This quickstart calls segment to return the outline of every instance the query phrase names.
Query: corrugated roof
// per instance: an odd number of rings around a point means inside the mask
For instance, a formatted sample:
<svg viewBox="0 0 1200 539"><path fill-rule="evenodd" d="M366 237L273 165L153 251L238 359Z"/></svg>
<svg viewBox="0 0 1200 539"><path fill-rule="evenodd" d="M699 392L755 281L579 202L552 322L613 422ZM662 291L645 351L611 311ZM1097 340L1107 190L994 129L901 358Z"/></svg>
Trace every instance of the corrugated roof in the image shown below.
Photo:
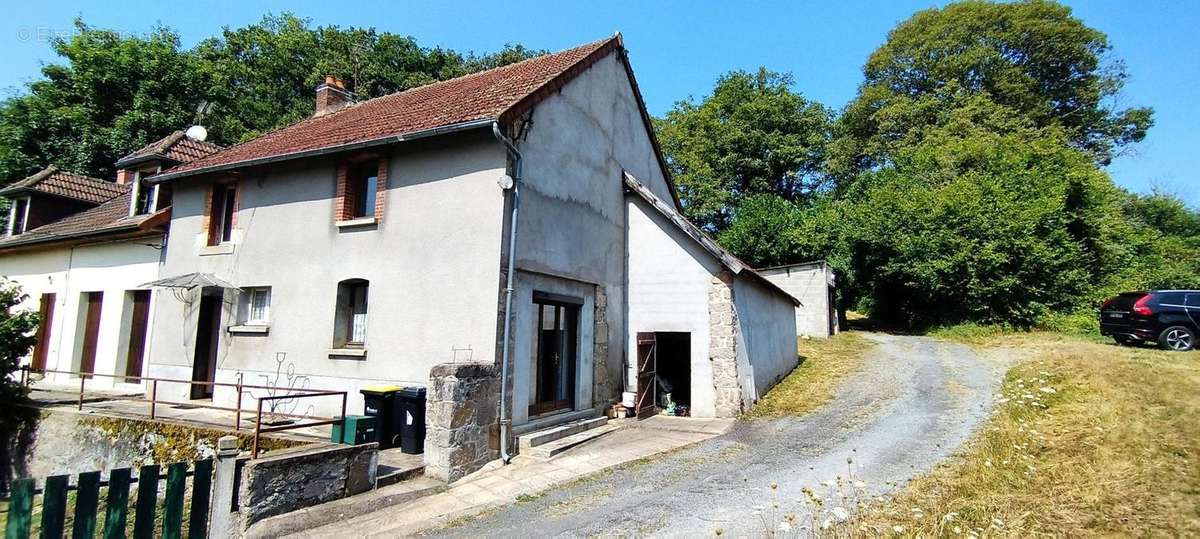
<svg viewBox="0 0 1200 539"><path fill-rule="evenodd" d="M163 138L118 160L115 166L122 168L148 161L157 160L165 160L174 163L188 163L200 158L213 154L221 150L221 146L209 142L193 139L187 136L184 131L176 131Z"/></svg>
<svg viewBox="0 0 1200 539"><path fill-rule="evenodd" d="M74 199L95 204L100 204L126 192L126 187L107 181L61 170L53 165L23 180L0 190L0 195L9 196L24 193L41 193Z"/></svg>
<svg viewBox="0 0 1200 539"><path fill-rule="evenodd" d="M489 70L419 87L355 104L321 116L315 116L176 168L159 177L165 179L225 168L233 165L327 149L482 120L505 120L524 111L544 95L539 90L558 87L593 63L622 46L618 35L611 38Z"/></svg>

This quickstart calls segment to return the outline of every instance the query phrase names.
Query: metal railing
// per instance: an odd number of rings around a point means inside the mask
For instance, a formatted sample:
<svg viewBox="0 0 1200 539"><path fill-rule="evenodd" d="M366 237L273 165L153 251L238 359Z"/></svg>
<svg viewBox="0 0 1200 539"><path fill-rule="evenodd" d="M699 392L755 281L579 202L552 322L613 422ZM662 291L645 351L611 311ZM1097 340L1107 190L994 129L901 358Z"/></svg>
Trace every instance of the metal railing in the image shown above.
<svg viewBox="0 0 1200 539"><path fill-rule="evenodd" d="M242 374L238 373L238 382L194 381L155 377L119 375L47 369L33 369L28 366L21 366L21 384L27 387L32 383L30 374L61 374L79 378L78 409L82 410L85 403L86 382L94 377L121 379L128 383L149 382L150 398L142 398L120 395L113 395L105 399L149 403L149 419L157 419L157 405L173 405L234 412L233 431L241 431L242 412L255 412L255 419L251 458L257 458L260 434L335 424L340 422L345 418L348 392L305 388L286 388L288 394L257 397L249 395L257 401L256 410L242 409L243 397L251 390L281 391L277 386L246 384L242 382ZM341 414L336 417L329 417L281 412L269 409L268 416L310 421L263 427L263 402L293 399L341 396ZM234 388L237 396L237 403L235 407L218 406L213 404L206 404L198 400L172 401L158 398L158 383L173 383L191 386L225 387Z"/></svg>

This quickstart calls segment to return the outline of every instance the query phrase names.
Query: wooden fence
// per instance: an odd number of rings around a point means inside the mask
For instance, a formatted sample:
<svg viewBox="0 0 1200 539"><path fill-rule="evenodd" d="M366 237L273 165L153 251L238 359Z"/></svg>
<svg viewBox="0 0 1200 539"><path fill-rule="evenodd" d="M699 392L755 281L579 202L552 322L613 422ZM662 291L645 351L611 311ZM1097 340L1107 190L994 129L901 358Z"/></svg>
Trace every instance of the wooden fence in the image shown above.
<svg viewBox="0 0 1200 539"><path fill-rule="evenodd" d="M18 479L12 483L5 532L5 539L24 539L31 536L35 521L34 501L41 494L39 537L63 537L67 531L69 502L73 500L70 536L74 538L94 538L100 521L99 514L104 513L102 532L103 538L151 538L157 536L172 539L183 537L185 514L187 508L187 538L207 538L209 510L212 493L213 460L195 461L191 471L186 463L169 464L163 476L159 465L142 466L135 478L130 468L113 469L105 482L98 471L81 473L73 485L68 475L47 476L43 489L36 489L33 478ZM133 510L132 530L128 529L131 487L135 484L136 488ZM165 491L160 503L160 480L165 480ZM101 488L106 488L105 504L101 508ZM192 479L191 489L186 488L189 475ZM190 505L185 505L190 491Z"/></svg>

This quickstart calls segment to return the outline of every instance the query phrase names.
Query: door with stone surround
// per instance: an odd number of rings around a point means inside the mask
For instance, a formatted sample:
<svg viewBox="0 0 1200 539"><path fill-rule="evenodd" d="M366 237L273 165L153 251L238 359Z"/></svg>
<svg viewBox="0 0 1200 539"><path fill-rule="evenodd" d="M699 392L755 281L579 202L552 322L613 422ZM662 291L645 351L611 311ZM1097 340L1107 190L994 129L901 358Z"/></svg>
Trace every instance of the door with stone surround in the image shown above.
<svg viewBox="0 0 1200 539"><path fill-rule="evenodd" d="M533 345L535 362L534 378L535 398L529 409L529 416L542 415L562 410L568 410L574 408L578 353L578 337L579 311L583 301L570 297L545 293L534 293L535 316L537 323Z"/></svg>

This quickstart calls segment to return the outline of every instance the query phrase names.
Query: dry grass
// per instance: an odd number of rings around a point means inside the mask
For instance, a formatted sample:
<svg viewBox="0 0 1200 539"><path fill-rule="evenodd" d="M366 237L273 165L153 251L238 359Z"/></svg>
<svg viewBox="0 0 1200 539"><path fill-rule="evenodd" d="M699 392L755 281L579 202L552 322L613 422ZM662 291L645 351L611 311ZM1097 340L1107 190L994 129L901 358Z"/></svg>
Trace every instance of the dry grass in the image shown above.
<svg viewBox="0 0 1200 539"><path fill-rule="evenodd" d="M1035 333L991 336L986 345L1021 350L1025 358L1007 374L995 416L959 456L913 482L893 498L865 512L850 529L865 534L894 534L899 525L907 536L1003 535L1008 536L1142 535L1200 536L1200 383L1200 353L1170 353L1149 349L1124 348L1083 339Z"/></svg>
<svg viewBox="0 0 1200 539"><path fill-rule="evenodd" d="M746 416L750 418L775 417L785 415L803 415L829 402L844 378L861 368L865 355L874 347L870 342L853 332L843 332L829 339L798 339L798 352L802 360L797 367L763 397Z"/></svg>

